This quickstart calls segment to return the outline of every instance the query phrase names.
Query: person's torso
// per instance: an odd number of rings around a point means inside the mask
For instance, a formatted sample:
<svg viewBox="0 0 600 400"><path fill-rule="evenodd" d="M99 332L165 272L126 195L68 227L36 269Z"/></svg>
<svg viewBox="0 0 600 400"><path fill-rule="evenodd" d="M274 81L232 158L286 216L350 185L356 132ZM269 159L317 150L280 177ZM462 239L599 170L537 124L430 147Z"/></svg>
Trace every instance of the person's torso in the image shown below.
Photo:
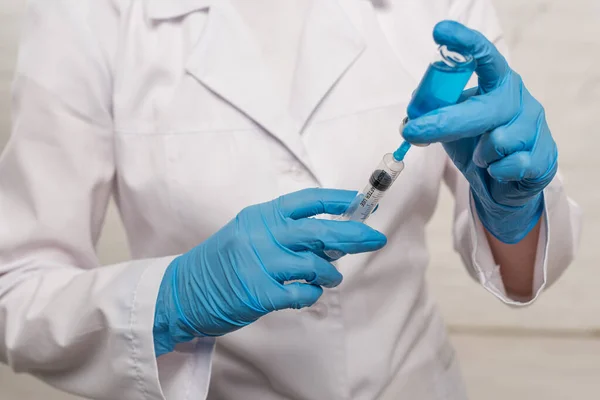
<svg viewBox="0 0 600 400"><path fill-rule="evenodd" d="M270 0L253 2L259 16L283 19L266 27L241 0L149 1L132 3L120 28L123 33L115 66L114 111L119 205L135 258L184 253L214 233L244 207L301 189L315 186L360 190L384 154L393 151L401 142L398 128L411 94L435 49L430 28L445 15L433 11L440 2L398 1L391 10L386 2L319 0L290 2L297 12L270 7ZM345 277L341 287L327 291L315 306L301 311L291 310L274 313L237 332L218 339L209 399L234 399L464 399L456 367L441 321L427 293L424 276L428 258L424 229L434 210L447 156L440 147L412 148L406 159L406 168L368 223L388 236L387 248L375 253L345 257L336 264ZM184 372L193 389L193 367ZM193 350L184 358L193 365ZM287 34L291 47L283 50Z"/></svg>

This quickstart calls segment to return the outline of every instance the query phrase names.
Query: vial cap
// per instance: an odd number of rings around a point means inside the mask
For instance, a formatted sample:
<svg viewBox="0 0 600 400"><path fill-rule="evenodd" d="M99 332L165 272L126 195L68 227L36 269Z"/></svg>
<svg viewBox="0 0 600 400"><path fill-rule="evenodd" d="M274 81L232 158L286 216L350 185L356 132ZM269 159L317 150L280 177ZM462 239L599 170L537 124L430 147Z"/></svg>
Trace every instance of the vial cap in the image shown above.
<svg viewBox="0 0 600 400"><path fill-rule="evenodd" d="M470 64L474 62L474 58L471 54L463 53L458 53L460 52L450 50L447 46L441 44L438 48L439 55L441 59L448 67L452 68L456 68L465 66Z"/></svg>

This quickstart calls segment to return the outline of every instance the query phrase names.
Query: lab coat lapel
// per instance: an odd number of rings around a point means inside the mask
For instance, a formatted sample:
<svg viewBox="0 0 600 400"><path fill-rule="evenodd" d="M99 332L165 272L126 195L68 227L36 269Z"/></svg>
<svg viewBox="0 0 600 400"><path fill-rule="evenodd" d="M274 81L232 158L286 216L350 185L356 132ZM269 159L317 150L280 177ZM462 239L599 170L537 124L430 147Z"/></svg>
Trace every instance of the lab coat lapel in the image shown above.
<svg viewBox="0 0 600 400"><path fill-rule="evenodd" d="M208 21L202 36L191 54L186 67L189 73L205 86L237 108L291 148L297 147L292 135L294 126L287 116L284 106L278 101L278 97L269 73L269 68L262 59L260 49L243 20L232 5L226 0L222 0L210 8Z"/></svg>
<svg viewBox="0 0 600 400"><path fill-rule="evenodd" d="M366 46L362 35L350 20L339 0L315 0L309 13L297 63L290 113L301 129L306 123L320 103L331 89L360 55ZM358 2L345 2L345 7L357 6Z"/></svg>
<svg viewBox="0 0 600 400"><path fill-rule="evenodd" d="M243 20L228 0L212 3L206 28L189 59L187 69L198 81L237 108L285 145L312 173L318 179L307 154L300 134L305 124L321 101L332 87L364 49L362 38L335 0L315 0L307 18L294 78L291 102L283 101L277 93L270 75L270 67L263 59L258 45Z"/></svg>

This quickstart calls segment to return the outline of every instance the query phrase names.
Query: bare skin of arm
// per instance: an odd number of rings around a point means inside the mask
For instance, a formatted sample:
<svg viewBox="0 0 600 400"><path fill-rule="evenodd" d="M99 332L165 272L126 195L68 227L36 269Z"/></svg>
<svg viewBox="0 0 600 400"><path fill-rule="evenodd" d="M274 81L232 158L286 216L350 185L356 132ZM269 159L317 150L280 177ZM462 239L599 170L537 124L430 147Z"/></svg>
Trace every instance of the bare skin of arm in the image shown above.
<svg viewBox="0 0 600 400"><path fill-rule="evenodd" d="M518 243L514 244L507 244L500 241L486 230L486 235L492 251L496 263L500 265L501 274L507 294L511 297L517 299L531 299L533 290L534 269L541 224L541 218L533 230L522 240Z"/></svg>

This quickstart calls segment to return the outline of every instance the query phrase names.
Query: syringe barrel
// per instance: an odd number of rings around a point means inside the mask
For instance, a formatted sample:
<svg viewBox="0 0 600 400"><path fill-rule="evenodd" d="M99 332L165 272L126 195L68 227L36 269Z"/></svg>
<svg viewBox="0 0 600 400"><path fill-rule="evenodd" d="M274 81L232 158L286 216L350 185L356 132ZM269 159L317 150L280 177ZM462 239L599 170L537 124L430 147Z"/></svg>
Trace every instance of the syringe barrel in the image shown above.
<svg viewBox="0 0 600 400"><path fill-rule="evenodd" d="M403 161L396 161L391 153L385 154L382 160L369 178L369 182L362 191L358 193L346 212L342 215L341 220L349 220L363 222L367 220L379 202L405 167Z"/></svg>
<svg viewBox="0 0 600 400"><path fill-rule="evenodd" d="M404 162L395 160L392 154L389 153L384 155L382 160L369 178L369 182L362 191L358 193L344 214L343 214L336 220L345 221L355 221L364 223L370 216L380 201L399 175L404 170ZM326 250L325 254L334 260L344 256L343 252L335 250Z"/></svg>

